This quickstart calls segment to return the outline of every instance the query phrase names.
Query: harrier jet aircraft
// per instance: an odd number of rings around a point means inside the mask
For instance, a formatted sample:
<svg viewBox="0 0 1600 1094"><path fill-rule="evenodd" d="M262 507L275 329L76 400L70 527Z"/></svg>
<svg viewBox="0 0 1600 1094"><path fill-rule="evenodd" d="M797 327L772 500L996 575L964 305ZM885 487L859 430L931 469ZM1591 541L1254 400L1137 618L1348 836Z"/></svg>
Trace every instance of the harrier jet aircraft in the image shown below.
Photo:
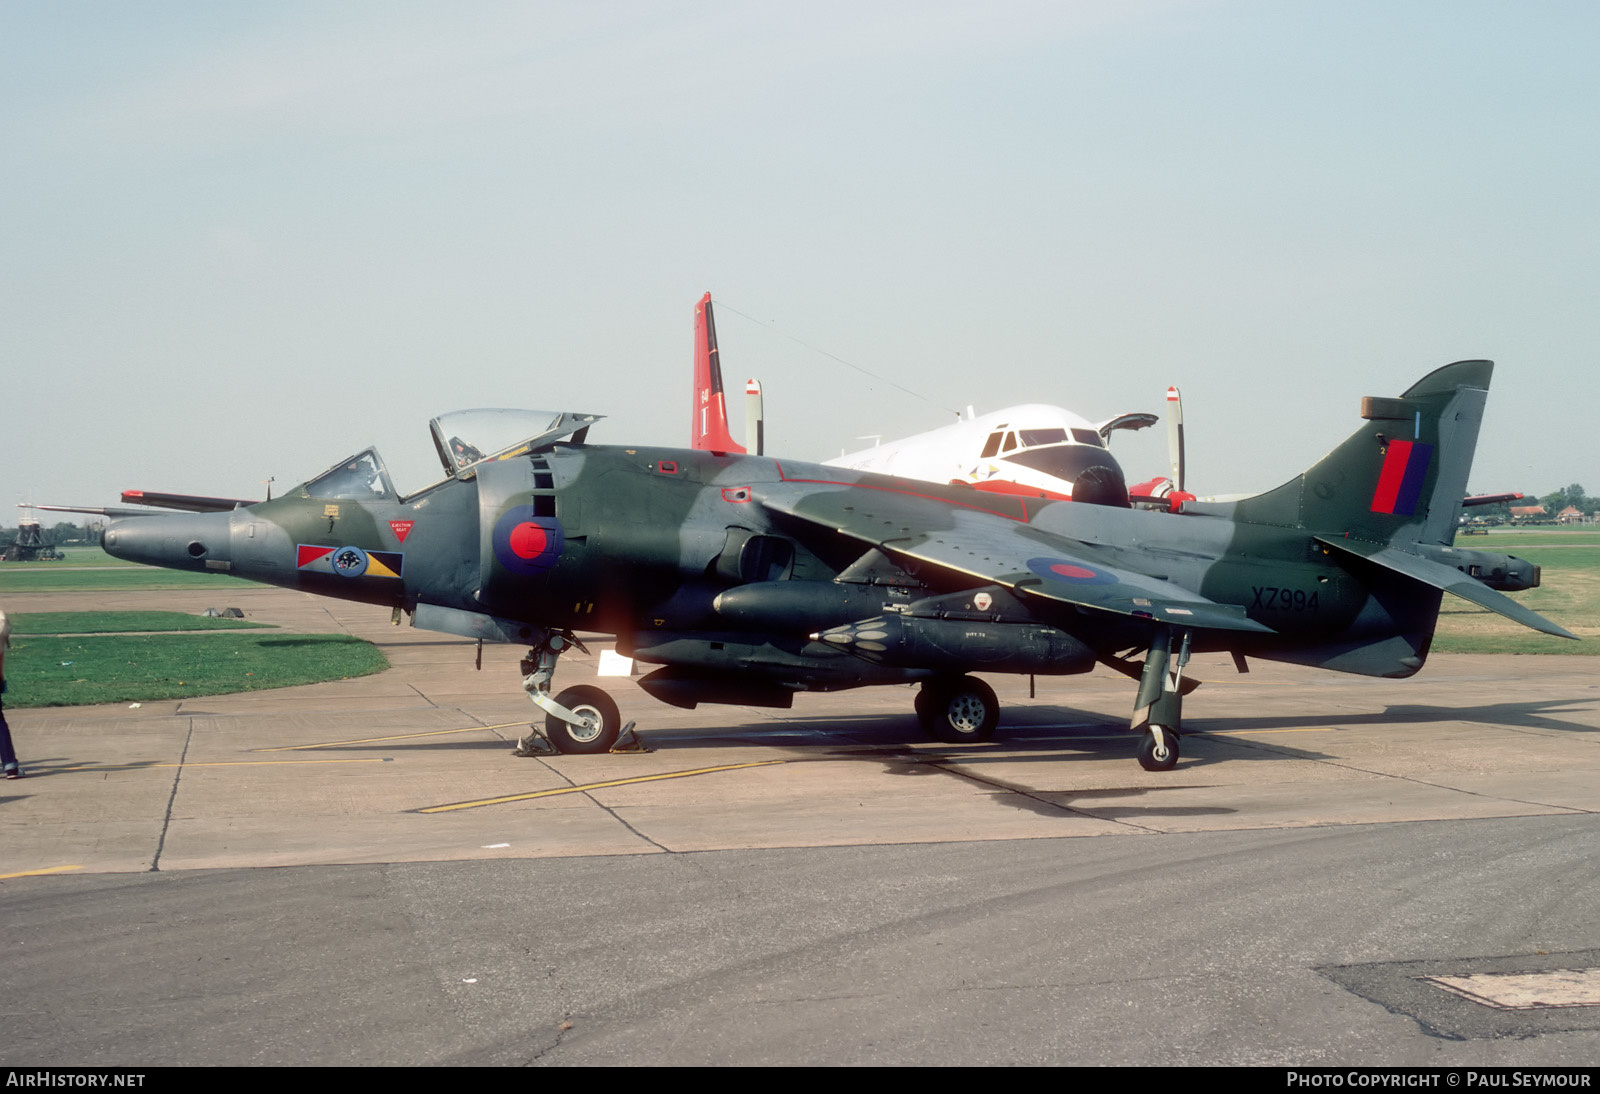
<svg viewBox="0 0 1600 1094"><path fill-rule="evenodd" d="M558 657L586 631L615 636L620 652L657 668L639 682L652 697L687 708L706 702L790 707L797 692L920 683L916 712L931 735L950 742L989 738L999 717L995 693L971 672L1074 675L1104 663L1139 680L1131 720L1145 768L1168 770L1178 761L1185 662L1194 651L1217 651L1375 676L1407 677L1424 666L1444 590L1550 635L1574 636L1497 591L1536 585L1537 569L1509 556L1451 547L1493 366L1465 360L1431 372L1398 397L1363 400L1360 427L1327 456L1277 489L1232 503L1186 503L1178 514L991 493L816 464L720 452L588 444L593 414L491 411L450 414L431 423L444 478L419 492L401 495L371 447L272 500L240 506L218 498L215 511L124 516L104 532L104 548L123 560L215 572L387 607L424 629L530 646L521 684L546 715L547 734L565 752L604 752L619 735L619 711L607 693L586 685L551 693Z"/></svg>

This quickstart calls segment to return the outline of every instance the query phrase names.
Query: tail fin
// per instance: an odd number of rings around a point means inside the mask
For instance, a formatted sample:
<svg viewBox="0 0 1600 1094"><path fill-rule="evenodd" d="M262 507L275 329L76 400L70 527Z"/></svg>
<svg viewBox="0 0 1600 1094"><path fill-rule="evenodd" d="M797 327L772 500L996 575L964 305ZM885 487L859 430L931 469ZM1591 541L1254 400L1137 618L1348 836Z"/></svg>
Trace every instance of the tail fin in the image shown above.
<svg viewBox="0 0 1600 1094"><path fill-rule="evenodd" d="M692 397L691 447L696 450L707 450L723 453L745 453L745 448L734 442L729 432L726 402L720 366L710 293L706 292L696 308L695 331L694 385Z"/></svg>
<svg viewBox="0 0 1600 1094"><path fill-rule="evenodd" d="M1468 574L1466 565L1447 565L1463 502L1493 366L1482 360L1457 362L1430 373L1398 398L1366 398L1362 404L1363 427L1304 474L1275 490L1235 503L1235 520L1305 528L1325 552L1370 563L1406 582L1453 594L1543 633L1569 638L1574 635ZM1408 610L1418 638L1426 640L1432 633L1438 602L1406 596L1390 598L1385 611ZM1425 640L1418 645L1414 670L1427 650Z"/></svg>
<svg viewBox="0 0 1600 1094"><path fill-rule="evenodd" d="M1492 361L1474 360L1453 363L1430 373L1397 398L1365 398L1362 403L1363 427L1306 472L1275 490L1236 502L1235 520L1305 527L1313 532L1382 544L1451 544L1459 517L1493 368Z"/></svg>

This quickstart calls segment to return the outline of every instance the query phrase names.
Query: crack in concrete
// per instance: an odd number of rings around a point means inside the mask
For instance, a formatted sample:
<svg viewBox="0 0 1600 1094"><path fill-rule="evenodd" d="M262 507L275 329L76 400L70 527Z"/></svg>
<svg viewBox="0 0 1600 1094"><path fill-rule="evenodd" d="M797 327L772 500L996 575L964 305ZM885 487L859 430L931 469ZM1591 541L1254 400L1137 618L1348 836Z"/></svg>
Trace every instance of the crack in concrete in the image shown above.
<svg viewBox="0 0 1600 1094"><path fill-rule="evenodd" d="M160 872L159 864L172 819L175 802L194 728L194 717L189 717L188 728L185 740L174 775L173 781L151 865L148 872Z"/></svg>

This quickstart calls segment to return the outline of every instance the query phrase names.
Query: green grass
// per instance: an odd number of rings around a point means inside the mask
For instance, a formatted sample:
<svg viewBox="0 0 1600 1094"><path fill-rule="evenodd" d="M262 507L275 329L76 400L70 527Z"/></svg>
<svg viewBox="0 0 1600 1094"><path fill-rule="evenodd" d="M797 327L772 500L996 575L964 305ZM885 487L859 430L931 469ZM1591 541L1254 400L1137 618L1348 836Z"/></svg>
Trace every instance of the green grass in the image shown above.
<svg viewBox="0 0 1600 1094"><path fill-rule="evenodd" d="M114 557L98 546L72 546L60 548L66 557L60 561L49 564L59 568L114 566L119 567L134 567L142 564Z"/></svg>
<svg viewBox="0 0 1600 1094"><path fill-rule="evenodd" d="M116 558L98 546L73 545L58 548L66 558L56 561L6 564L22 568L45 567L58 569L90 566L99 567L109 566L126 567L133 567L141 564Z"/></svg>
<svg viewBox="0 0 1600 1094"><path fill-rule="evenodd" d="M53 565L61 567L135 567L141 564L112 556L102 548L97 547L74 547L62 549L67 558Z"/></svg>
<svg viewBox="0 0 1600 1094"><path fill-rule="evenodd" d="M369 643L344 635L259 635L240 632L266 627L258 623L169 612L42 612L12 614L12 647L6 658L7 705L18 708L169 699L284 687L371 674L389 667L382 653ZM259 588L259 584L223 575L168 570L113 560L98 548L69 548L65 562L0 565L0 593L124 590L209 589L222 601L230 591ZM209 634L125 634L131 631L215 631Z"/></svg>
<svg viewBox="0 0 1600 1094"><path fill-rule="evenodd" d="M58 563L2 563L0 567L0 593L68 592L81 591L184 589L205 588L223 594L229 591L259 588L260 584L225 575L171 570L137 565L112 565L106 569L76 568Z"/></svg>
<svg viewBox="0 0 1600 1094"><path fill-rule="evenodd" d="M1455 545L1467 549L1477 549L1517 555L1541 567L1541 587L1512 595L1516 600L1580 637L1578 642L1539 634L1496 614L1472 606L1452 596L1445 597L1432 650L1444 653L1543 653L1577 655L1600 655L1600 531L1543 528L1539 529L1497 529L1489 536L1458 537Z"/></svg>
<svg viewBox="0 0 1600 1094"><path fill-rule="evenodd" d="M167 611L108 611L104 612L56 612L12 613L9 617L15 635L88 634L132 632L230 630L261 628L271 625L230 618L217 618Z"/></svg>
<svg viewBox="0 0 1600 1094"><path fill-rule="evenodd" d="M1588 531L1562 531L1554 529L1496 531L1487 536L1458 536L1454 545L1465 548L1475 548L1515 553L1519 546L1600 546L1600 532Z"/></svg>
<svg viewBox="0 0 1600 1094"><path fill-rule="evenodd" d="M1455 620L1449 627L1441 614L1440 624L1430 651L1436 653L1533 654L1600 656L1600 636L1580 634L1580 642L1528 631L1523 634L1501 634L1492 626L1485 628L1485 633L1460 633L1467 629Z"/></svg>
<svg viewBox="0 0 1600 1094"><path fill-rule="evenodd" d="M258 583L222 574L165 569L117 559L98 547L75 546L62 549L67 558L56 562L0 563L0 593L99 591L124 589L145 590L208 588L220 592L262 587Z"/></svg>
<svg viewBox="0 0 1600 1094"><path fill-rule="evenodd" d="M81 637L17 636L14 632L5 667L9 688L4 701L8 707L20 708L173 699L276 688L368 675L389 667L383 653L368 642L345 635L268 635L234 633Z"/></svg>

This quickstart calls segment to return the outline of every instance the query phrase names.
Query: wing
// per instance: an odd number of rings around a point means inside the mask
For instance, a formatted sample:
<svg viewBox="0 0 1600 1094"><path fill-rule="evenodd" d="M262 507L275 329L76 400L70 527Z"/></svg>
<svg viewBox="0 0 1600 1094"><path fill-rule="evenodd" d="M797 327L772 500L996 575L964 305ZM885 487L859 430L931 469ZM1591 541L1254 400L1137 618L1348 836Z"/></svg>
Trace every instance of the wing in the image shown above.
<svg viewBox="0 0 1600 1094"><path fill-rule="evenodd" d="M102 516L112 519L119 519L136 516L161 516L164 512L122 507L91 507L35 504L28 507L45 511L83 513Z"/></svg>
<svg viewBox="0 0 1600 1094"><path fill-rule="evenodd" d="M1101 548L1045 532L1025 524L1020 503L998 498L971 505L917 492L911 484L888 485L890 479L871 484L771 482L753 488L754 498L767 509L821 527L899 557L1010 588L1026 596L1191 627L1272 634L1272 629L1248 618L1241 607L1216 603L1176 584L1109 563Z"/></svg>
<svg viewBox="0 0 1600 1094"><path fill-rule="evenodd" d="M127 503L193 512L214 512L227 511L256 504L256 501L240 499L221 498L169 493L129 490L122 493L122 501Z"/></svg>
<svg viewBox="0 0 1600 1094"><path fill-rule="evenodd" d="M220 512L253 505L256 501L131 490L122 492L121 501L142 506L156 507L157 511L120 507L90 507L51 505L35 505L30 507L46 511L87 513L115 519L137 516L155 516L166 515L161 510L193 512Z"/></svg>

